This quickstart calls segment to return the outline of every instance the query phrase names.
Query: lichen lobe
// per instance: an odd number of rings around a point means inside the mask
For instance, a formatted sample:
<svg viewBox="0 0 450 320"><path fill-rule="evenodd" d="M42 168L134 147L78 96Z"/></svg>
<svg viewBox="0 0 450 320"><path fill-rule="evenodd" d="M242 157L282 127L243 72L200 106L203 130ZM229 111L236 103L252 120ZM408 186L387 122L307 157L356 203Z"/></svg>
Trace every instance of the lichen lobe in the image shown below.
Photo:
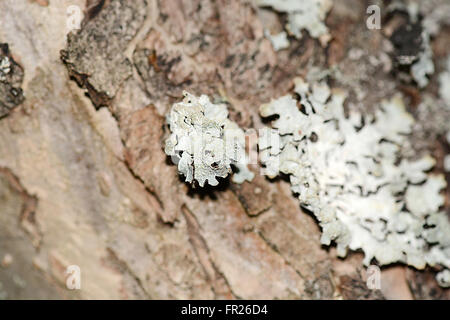
<svg viewBox="0 0 450 320"><path fill-rule="evenodd" d="M202 188L206 182L212 186L218 185L217 177L226 178L232 171L231 165L236 166L240 171L233 176L233 182L241 183L245 180L252 180L254 174L247 169L247 159L245 153L245 135L243 130L234 122L228 119L228 111L226 105L211 103L207 95L197 97L185 91L183 102L175 103L167 117L167 121L171 134L165 142L165 153L170 156L174 164L178 166L178 172L184 176L186 182L192 183L196 180Z"/></svg>

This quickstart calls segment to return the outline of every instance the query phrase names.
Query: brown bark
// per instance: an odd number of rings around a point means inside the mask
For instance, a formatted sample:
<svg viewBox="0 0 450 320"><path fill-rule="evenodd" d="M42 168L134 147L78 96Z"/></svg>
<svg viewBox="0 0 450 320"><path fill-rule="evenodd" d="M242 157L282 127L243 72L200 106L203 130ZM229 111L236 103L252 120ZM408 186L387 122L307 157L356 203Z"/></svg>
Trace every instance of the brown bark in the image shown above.
<svg viewBox="0 0 450 320"><path fill-rule="evenodd" d="M257 174L254 182L235 185L226 180L217 188L196 189L184 183L162 150L165 135L164 116L172 104L180 99L182 89L227 101L232 119L245 128L260 128L262 123L257 111L260 104L288 92L294 75L303 74L311 64L339 63L346 53L342 46L349 39L342 35L331 46L332 56L317 42L306 36L301 40L294 40L289 50L276 53L263 35L263 25L254 8L247 1L223 0L69 1L22 1L0 1L0 42L8 43L13 58L24 71L22 87L25 97L0 120L0 258L8 258L0 273L0 295L11 298L197 299L236 298L254 299L383 298L382 293L368 290L362 280L361 257L357 253L344 261L336 259L334 250L320 247L320 230L312 217L302 211L285 180L270 181ZM66 36L67 6L76 4L86 13L81 30ZM66 290L66 268L70 265L80 265L82 277L81 290ZM353 21L342 32L348 32L359 23L338 10L331 13L330 22Z"/></svg>

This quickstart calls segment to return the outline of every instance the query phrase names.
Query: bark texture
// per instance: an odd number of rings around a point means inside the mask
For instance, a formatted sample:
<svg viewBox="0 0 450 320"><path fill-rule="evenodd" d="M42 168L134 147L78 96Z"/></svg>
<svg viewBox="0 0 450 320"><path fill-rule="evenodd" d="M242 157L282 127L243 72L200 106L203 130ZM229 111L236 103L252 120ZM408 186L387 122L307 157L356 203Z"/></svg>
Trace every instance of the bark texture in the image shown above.
<svg viewBox="0 0 450 320"><path fill-rule="evenodd" d="M0 82L0 260L0 298L119 299L299 299L338 298L446 298L449 293L437 288L430 276L403 267L387 268L385 291L372 291L366 288L360 254L352 254L345 260L336 259L334 249L320 247L320 230L312 217L303 211L284 180L269 181L257 173L254 182L235 185L226 180L217 188L196 189L183 183L162 149L165 134L164 116L173 103L181 99L183 89L226 101L233 120L245 128L260 128L263 124L257 113L260 104L289 91L292 77L305 74L312 65L332 66L341 63L349 67L343 72L352 74L357 66L345 60L350 40L363 43L371 31L363 29L365 6L358 1L337 1L327 21L335 38L326 49L306 35L300 40L294 40L288 50L275 52L264 34L264 27L280 28L282 18L269 10L257 11L248 1L228 0L117 0L95 1L70 0L52 1L0 0L0 41L3 55L9 55L15 66L7 82ZM77 5L85 14L80 30L69 34L66 25L69 5ZM66 267L77 264L81 269L81 290L66 289ZM383 91L369 94L368 101L395 89L392 75ZM368 45L379 51L381 34L375 34ZM380 72L378 80L389 76ZM376 82L368 77L362 81Z"/></svg>

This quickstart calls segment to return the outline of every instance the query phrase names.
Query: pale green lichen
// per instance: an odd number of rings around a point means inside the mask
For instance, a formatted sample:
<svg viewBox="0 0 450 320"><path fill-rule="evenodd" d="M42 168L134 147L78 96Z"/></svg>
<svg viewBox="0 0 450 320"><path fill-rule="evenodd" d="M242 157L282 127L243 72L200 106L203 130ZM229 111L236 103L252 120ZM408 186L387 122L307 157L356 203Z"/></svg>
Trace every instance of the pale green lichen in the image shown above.
<svg viewBox="0 0 450 320"><path fill-rule="evenodd" d="M439 94L445 104L446 108L450 110L450 57L449 55L445 61L445 63L444 70L440 73L439 78Z"/></svg>
<svg viewBox="0 0 450 320"><path fill-rule="evenodd" d="M255 0L256 5L263 7L270 7L279 12L286 13L287 15L287 19L286 30L292 35L298 38L302 38L302 30L307 30L311 37L319 39L324 46L331 38L329 31L324 22L327 14L330 10L332 6L332 0L304 0L300 1L296 0Z"/></svg>
<svg viewBox="0 0 450 320"><path fill-rule="evenodd" d="M233 175L233 181L240 184L246 180L251 181L254 175L247 167L247 158L245 152L245 135L243 130L234 122L228 119L228 111L225 104L213 104L206 95L197 97L184 91L184 100L173 105L167 117L167 121L171 134L167 139L165 145L165 153L171 157L173 162L178 165L178 171L185 176L185 181L191 183L195 180L202 188L207 183L213 186L219 184L217 177L224 178L232 172L231 164L236 166L239 171Z"/></svg>
<svg viewBox="0 0 450 320"><path fill-rule="evenodd" d="M439 78L439 94L443 102L445 108L450 111L450 54L445 61L444 70L440 73ZM444 159L444 167L445 171L450 172L450 155L446 155ZM446 135L447 143L450 144L450 125L447 120L447 127L449 128Z"/></svg>
<svg viewBox="0 0 450 320"><path fill-rule="evenodd" d="M280 116L271 123L274 129L266 129L259 139L260 159L269 177L274 177L282 173L289 175L292 191L298 195L301 206L313 212L322 228L322 244L329 245L332 241L336 242L339 256L345 256L348 247L352 250L362 250L365 254L364 264L368 265L374 257L380 265L402 262L420 269L428 265L440 265L450 269L450 225L445 213L439 211L444 199L440 192L447 184L442 175L426 174L435 165L435 160L429 156L413 161L402 159L402 150L407 145L407 135L411 133L414 120L406 111L400 95L383 102L373 117L350 111L346 117L343 105L346 95L342 90L330 90L325 83L315 83L311 86L299 77L295 82L296 97L288 95L274 100L260 107L262 117Z"/></svg>
<svg viewBox="0 0 450 320"><path fill-rule="evenodd" d="M388 7L388 11L399 10L407 12L411 19L414 23L421 19L422 19L422 24L427 33L433 36L437 34L443 26L450 25L450 4L448 0L429 0L425 1L421 0L394 0Z"/></svg>
<svg viewBox="0 0 450 320"><path fill-rule="evenodd" d="M9 57L5 56L4 57L0 57L0 81L5 81L6 79L6 75L10 72L11 68Z"/></svg>
<svg viewBox="0 0 450 320"><path fill-rule="evenodd" d="M446 269L438 273L436 277L437 281L441 287L448 288L450 288L450 270Z"/></svg>
<svg viewBox="0 0 450 320"><path fill-rule="evenodd" d="M415 25L420 24L421 32L421 42L418 55L401 57L396 57L400 60L401 64L411 65L410 75L421 89L428 85L429 81L428 77L434 73L435 69L433 59L433 52L430 45L430 38L440 26L443 22L437 17L432 15L432 10L435 9L433 5L429 6L426 2L413 0L407 0L405 1L395 1L387 7L387 12L393 12L397 10L402 11L408 14L409 20L410 23ZM436 4L436 8L445 8L442 4ZM421 18L425 16L425 20Z"/></svg>
<svg viewBox="0 0 450 320"><path fill-rule="evenodd" d="M290 43L287 36L287 33L283 31L275 35L271 35L266 29L265 35L271 42L273 47L275 51L279 51L285 49L289 47Z"/></svg>
<svg viewBox="0 0 450 320"><path fill-rule="evenodd" d="M450 172L450 155L446 155L446 156L444 160L444 169L448 172ZM450 144L450 130L448 133L447 131L447 137L446 135L447 141L447 143Z"/></svg>
<svg viewBox="0 0 450 320"><path fill-rule="evenodd" d="M429 34L425 31L423 31L422 36L422 50L419 55L418 61L413 64L411 68L411 74L414 79L417 83L419 87L423 88L427 85L429 81L428 76L434 73L435 67L434 69L434 64L432 59L433 57L433 53L430 45L430 41Z"/></svg>

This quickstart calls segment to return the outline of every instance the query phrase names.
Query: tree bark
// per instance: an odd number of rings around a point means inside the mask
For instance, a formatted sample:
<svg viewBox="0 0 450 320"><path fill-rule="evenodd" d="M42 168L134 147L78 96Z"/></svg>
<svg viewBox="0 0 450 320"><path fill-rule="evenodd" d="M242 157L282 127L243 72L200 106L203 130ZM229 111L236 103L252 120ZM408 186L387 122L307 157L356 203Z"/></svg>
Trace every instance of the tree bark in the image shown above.
<svg viewBox="0 0 450 320"><path fill-rule="evenodd" d="M22 79L16 76L13 86L23 91L24 99L17 98L4 109L0 103L0 257L0 298L124 299L238 299L384 298L386 294L366 288L360 254L354 253L345 260L337 259L334 248L321 248L319 229L313 217L302 211L284 179L270 181L259 174L256 165L252 169L257 173L253 182L236 185L224 179L218 188L195 188L184 183L163 151L163 141L167 134L164 118L171 105L181 99L183 89L227 102L232 119L244 128L259 128L263 126L257 110L260 104L289 91L293 77L304 74L312 64L328 66L343 58L342 36L333 42L330 52L308 36L293 42L288 50L275 52L265 37L259 13L249 2L233 0L49 1L1 0L0 5L0 43L7 43L18 73L23 69ZM331 12L328 23L337 25L347 21L349 30L362 22L365 10L361 7L360 17L354 18L344 10ZM70 5L78 6L85 15L80 30L68 32L67 22L71 17L67 10ZM75 264L81 269L81 290L68 290L66 268ZM419 273L407 278L405 266L394 270L406 288L395 297L413 297L406 285L409 278L426 280ZM0 102L7 98L0 86ZM444 293L430 284L440 296ZM280 23L274 12L272 20Z"/></svg>

